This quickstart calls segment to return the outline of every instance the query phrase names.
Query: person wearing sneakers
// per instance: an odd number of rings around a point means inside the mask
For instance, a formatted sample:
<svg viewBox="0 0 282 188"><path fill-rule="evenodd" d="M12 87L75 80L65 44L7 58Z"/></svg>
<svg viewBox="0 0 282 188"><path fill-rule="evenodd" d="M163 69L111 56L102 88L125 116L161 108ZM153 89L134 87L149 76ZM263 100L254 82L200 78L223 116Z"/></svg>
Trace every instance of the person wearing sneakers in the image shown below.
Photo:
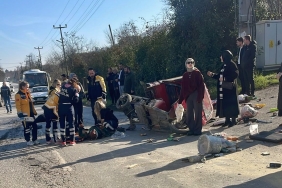
<svg viewBox="0 0 282 188"><path fill-rule="evenodd" d="M45 104L43 105L42 109L44 110L44 114L46 123L45 136L46 134L46 143L48 144L52 144L52 141L50 135L51 125L51 121L53 125L53 137L54 143L57 143L58 133L57 121L59 117L58 112L59 93L60 91L61 85L61 81L57 79L55 79L51 87L53 88L50 93L49 97Z"/></svg>
<svg viewBox="0 0 282 188"><path fill-rule="evenodd" d="M67 83L63 85L62 84L61 90L59 94L58 114L59 115L60 129L61 137L63 146L66 146L66 119L67 121L69 126L70 138L70 145L75 145L74 134L75 134L75 130L73 124L73 114L72 105L78 102L79 100L79 95L77 89L77 79L75 78L71 78L73 79L69 79Z"/></svg>
<svg viewBox="0 0 282 188"><path fill-rule="evenodd" d="M4 103L6 107L7 113L10 113L8 112L12 113L11 100L10 102L11 97L11 93L10 89L6 84L6 82L3 82L3 86L1 88L1 97L4 101Z"/></svg>
<svg viewBox="0 0 282 188"><path fill-rule="evenodd" d="M15 100L17 112L18 117L21 118L28 117L32 117L34 118L37 113L32 102L31 96L28 90L29 89L29 85L28 82L24 81L19 83L19 90L15 95ZM24 129L24 136L28 146L36 145L40 143L37 140L37 124L34 122L30 122L22 121L22 122ZM32 129L32 141L30 141L30 129Z"/></svg>

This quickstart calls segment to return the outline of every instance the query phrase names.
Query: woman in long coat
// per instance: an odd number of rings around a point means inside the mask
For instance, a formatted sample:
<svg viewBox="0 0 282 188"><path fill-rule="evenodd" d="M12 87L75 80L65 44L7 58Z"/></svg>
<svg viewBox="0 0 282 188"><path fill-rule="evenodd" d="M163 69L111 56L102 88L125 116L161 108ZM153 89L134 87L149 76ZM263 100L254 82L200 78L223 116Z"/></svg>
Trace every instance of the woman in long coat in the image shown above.
<svg viewBox="0 0 282 188"><path fill-rule="evenodd" d="M213 73L209 71L208 71L207 75L217 80L217 107L216 116L222 117L226 118L225 122L223 126L227 126L231 127L236 124L236 118L238 117L239 113L239 105L237 95L237 78L239 74L239 73L238 69L236 65L232 60L233 54L228 50L224 50L220 58L223 64L219 73Z"/></svg>

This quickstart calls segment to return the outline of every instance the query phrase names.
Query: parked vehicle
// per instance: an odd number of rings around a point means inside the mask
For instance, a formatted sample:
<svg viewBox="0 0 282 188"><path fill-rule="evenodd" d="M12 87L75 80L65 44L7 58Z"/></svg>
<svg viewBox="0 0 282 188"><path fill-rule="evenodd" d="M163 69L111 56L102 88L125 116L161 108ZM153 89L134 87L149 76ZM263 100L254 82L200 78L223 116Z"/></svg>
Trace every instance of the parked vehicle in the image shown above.
<svg viewBox="0 0 282 188"><path fill-rule="evenodd" d="M41 86L37 87L33 87L31 91L31 96L34 104L39 103L45 103L47 101L48 95L48 91L49 91L47 86Z"/></svg>
<svg viewBox="0 0 282 188"><path fill-rule="evenodd" d="M182 76L180 77L157 81L150 83L144 84L146 83L141 82L145 92L146 97L134 96L135 95L123 94L118 100L116 106L118 109L122 110L129 119L131 124L140 123L145 124L148 129L163 131L170 131L176 133L185 133L189 130L186 124L185 125L186 109L187 109L185 99L182 104L185 110L182 120L180 122L176 122L176 118L175 111L180 93ZM205 125L212 117L213 111L213 107L211 99L207 89L206 89L204 98L203 103L203 109L202 124Z"/></svg>
<svg viewBox="0 0 282 188"><path fill-rule="evenodd" d="M47 72L43 71L41 71L38 69L32 69L28 71L25 71L23 74L23 81L27 81L29 83L29 87L32 93L33 86L34 87L43 86L47 86L48 89L49 87L49 82L51 81L51 77L50 76Z"/></svg>

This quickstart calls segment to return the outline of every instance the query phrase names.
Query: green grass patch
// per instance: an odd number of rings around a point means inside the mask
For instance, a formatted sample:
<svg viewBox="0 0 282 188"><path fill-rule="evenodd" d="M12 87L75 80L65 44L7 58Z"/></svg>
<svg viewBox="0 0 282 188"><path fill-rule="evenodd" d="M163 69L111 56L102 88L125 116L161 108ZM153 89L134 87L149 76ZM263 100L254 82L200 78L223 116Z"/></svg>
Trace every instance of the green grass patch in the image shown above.
<svg viewBox="0 0 282 188"><path fill-rule="evenodd" d="M270 73L272 74L264 75L260 74L256 74L254 79L255 81L255 89L257 90L264 89L272 85L275 85L279 83L279 81L280 80L276 79L276 74Z"/></svg>

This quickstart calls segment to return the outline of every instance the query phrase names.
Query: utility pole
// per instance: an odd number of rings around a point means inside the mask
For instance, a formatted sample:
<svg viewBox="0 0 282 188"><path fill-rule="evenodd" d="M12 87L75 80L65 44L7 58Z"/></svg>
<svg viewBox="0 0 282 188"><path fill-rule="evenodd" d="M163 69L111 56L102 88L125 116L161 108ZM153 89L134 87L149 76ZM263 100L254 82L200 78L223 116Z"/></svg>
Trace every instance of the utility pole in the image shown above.
<svg viewBox="0 0 282 188"><path fill-rule="evenodd" d="M29 55L25 56L29 58L29 67L31 70L31 55Z"/></svg>
<svg viewBox="0 0 282 188"><path fill-rule="evenodd" d="M114 47L114 41L111 28L110 24L107 26L109 26L110 34L111 34L112 44Z"/></svg>
<svg viewBox="0 0 282 188"><path fill-rule="evenodd" d="M36 47L38 48L34 47L34 49L37 49L39 53L40 69L43 70L43 67L41 57L40 49L43 49L43 47L39 48L41 47Z"/></svg>
<svg viewBox="0 0 282 188"><path fill-rule="evenodd" d="M64 63L66 67L66 73L68 76L68 67L66 62L66 58L64 46L64 42L62 34L62 28L66 28L67 28L67 24L66 23L64 27L62 27L60 24L59 27L55 27L55 25L53 25L53 28L56 29L60 29L61 41L63 49L64 61Z"/></svg>

